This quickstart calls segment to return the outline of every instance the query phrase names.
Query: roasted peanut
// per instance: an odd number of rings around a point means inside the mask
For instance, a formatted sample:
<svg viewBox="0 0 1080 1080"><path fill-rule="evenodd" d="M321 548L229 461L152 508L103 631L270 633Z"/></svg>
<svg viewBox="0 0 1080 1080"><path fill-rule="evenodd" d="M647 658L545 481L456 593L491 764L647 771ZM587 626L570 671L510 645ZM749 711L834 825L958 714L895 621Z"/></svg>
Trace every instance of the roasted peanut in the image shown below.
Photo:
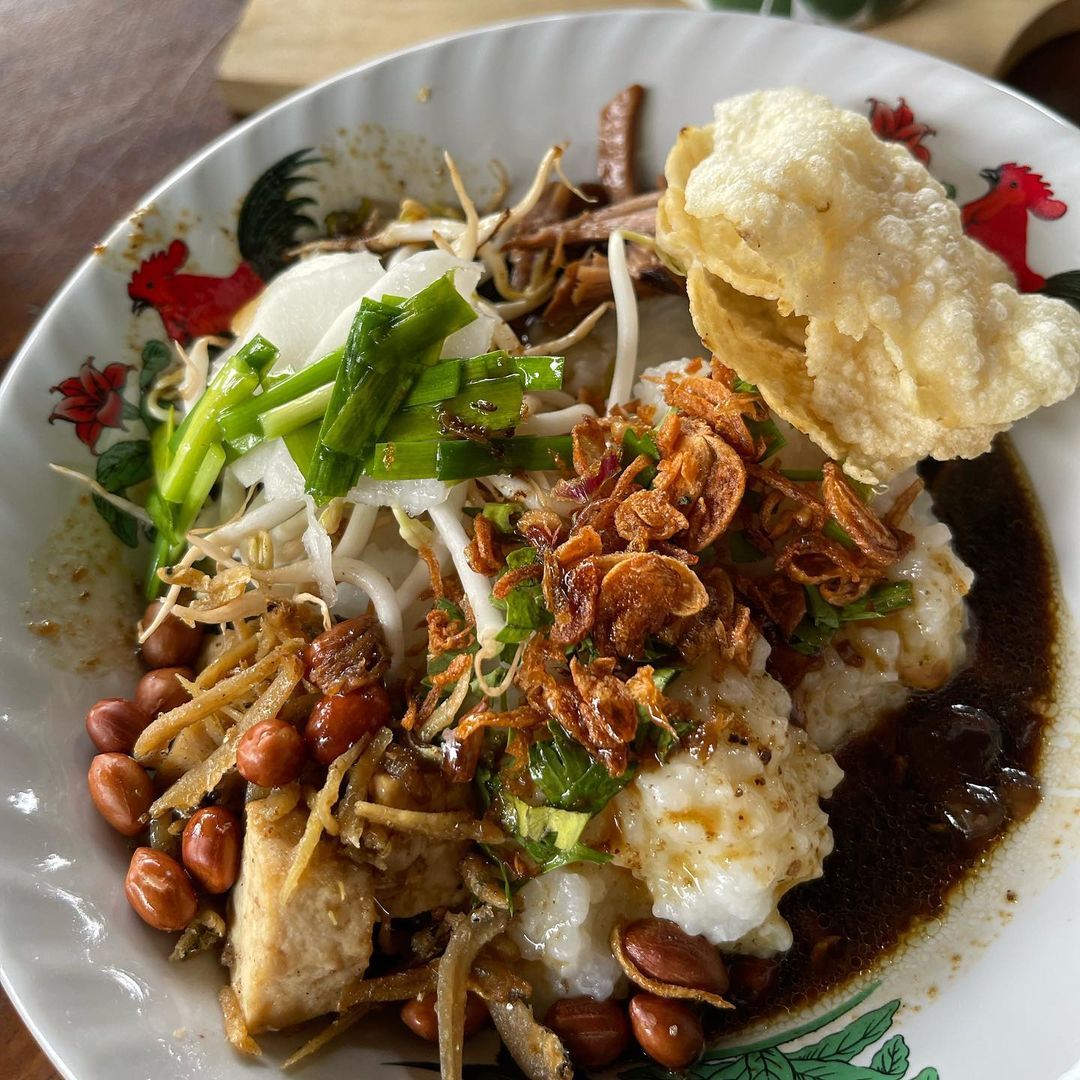
<svg viewBox="0 0 1080 1080"><path fill-rule="evenodd" d="M304 741L296 728L282 720L274 718L256 724L244 734L237 747L237 768L241 776L251 783L264 787L278 787L292 782L298 777L305 761L306 749Z"/></svg>
<svg viewBox="0 0 1080 1080"><path fill-rule="evenodd" d="M151 718L141 706L134 702L119 698L99 700L88 712L85 721L87 733L97 749L105 753L129 753L138 737L150 722Z"/></svg>
<svg viewBox="0 0 1080 1080"><path fill-rule="evenodd" d="M701 1021L692 1007L683 1001L659 997L648 993L639 993L632 997L629 1008L630 1022L635 1038L643 1050L658 1063L671 1069L681 1069L691 1064L700 1054L704 1046L704 1035Z"/></svg>
<svg viewBox="0 0 1080 1080"><path fill-rule="evenodd" d="M738 956L730 964L731 991L734 998L741 1002L753 1003L761 1000L771 991L777 980L780 966L776 960L759 958L751 956Z"/></svg>
<svg viewBox="0 0 1080 1080"><path fill-rule="evenodd" d="M627 1048L630 1037L629 1027L625 1010L621 1004L612 1000L597 1000L587 996L557 1000L547 1012L544 1022L561 1040L576 1067L589 1070L602 1069L614 1062Z"/></svg>
<svg viewBox="0 0 1080 1080"><path fill-rule="evenodd" d="M182 844L183 863L188 872L208 893L218 894L229 891L239 875L241 852L240 828L236 817L224 807L214 806L198 810L188 821L183 831Z"/></svg>
<svg viewBox="0 0 1080 1080"><path fill-rule="evenodd" d="M660 982L707 991L722 996L728 989L729 979L726 967L717 950L705 937L688 935L675 923L666 919L648 918L631 923L623 932L623 946L627 955L644 974Z"/></svg>
<svg viewBox="0 0 1080 1080"><path fill-rule="evenodd" d="M347 693L324 696L315 706L310 715L305 730L305 736L315 759L327 766L366 734L373 733L391 720L390 700L382 685L374 684Z"/></svg>
<svg viewBox="0 0 1080 1080"><path fill-rule="evenodd" d="M188 680L193 679L193 673L189 667L166 667L152 670L144 674L137 685L134 702L152 719L181 705L190 700L190 696L177 679L178 675Z"/></svg>
<svg viewBox="0 0 1080 1080"><path fill-rule="evenodd" d="M200 626L190 627L170 614L141 646L142 659L149 669L192 665L201 649L204 633ZM142 625L147 627L158 613L159 601L148 606L143 616Z"/></svg>
<svg viewBox="0 0 1080 1080"><path fill-rule="evenodd" d="M184 929L197 912L197 898L189 877L180 864L168 855L148 847L140 847L133 854L125 881L125 894L134 911L149 925L162 931L178 931Z"/></svg>
<svg viewBox="0 0 1080 1080"><path fill-rule="evenodd" d="M414 1033L424 1040L434 1043L438 1041L438 1030L435 995L429 993L405 1003L401 1010L401 1019ZM479 995L469 991L466 998L464 1029L464 1039L470 1038L485 1026L489 1017L487 1006Z"/></svg>
<svg viewBox="0 0 1080 1080"><path fill-rule="evenodd" d="M139 834L144 827L141 820L153 802L154 794L153 784L145 769L130 757L117 751L98 755L92 760L88 774L88 787L91 798L100 815L117 831L129 837Z"/></svg>

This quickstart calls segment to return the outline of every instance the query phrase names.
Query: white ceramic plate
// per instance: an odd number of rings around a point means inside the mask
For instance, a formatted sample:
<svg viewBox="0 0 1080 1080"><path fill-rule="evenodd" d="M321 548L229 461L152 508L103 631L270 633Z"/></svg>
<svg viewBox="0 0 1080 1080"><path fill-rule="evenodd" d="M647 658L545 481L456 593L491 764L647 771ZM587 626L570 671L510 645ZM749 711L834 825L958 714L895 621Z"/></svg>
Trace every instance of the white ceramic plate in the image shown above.
<svg viewBox="0 0 1080 1080"><path fill-rule="evenodd" d="M189 311L175 294L133 318L126 286L139 263L180 237L185 245L147 273L167 292L171 274L196 272L229 280L209 287L215 304L231 309L252 285L239 266L234 230L239 202L259 174L291 152L313 146L326 161L298 170L315 181L296 191L317 198L316 212L355 203L356 194L429 193L439 144L473 166L472 183L481 188L487 160L497 157L519 181L530 176L539 154L554 141L570 139L569 174L592 174L596 109L631 80L648 86L642 171L656 175L679 126L707 120L714 100L755 88L802 84L862 111L873 97L887 104L881 130L907 139L965 204L987 192L979 171L1013 161L1042 174L1071 211L1051 221L1032 216L1047 207L1033 198L1027 236L999 238L1039 276L1072 269L1080 262L1080 132L1001 87L928 57L844 33L745 16L638 12L537 21L469 34L370 64L299 95L234 130L174 174L81 266L47 311L12 367L0 393L0 550L5 568L0 586L0 951L4 985L61 1071L72 1079L232 1078L266 1066L240 1061L224 1043L214 992L223 975L212 962L181 967L166 963L169 941L138 923L121 894L127 848L94 815L84 787L90 749L80 723L87 705L104 694L130 692L130 664L117 649L117 605L100 579L121 551L92 513L67 517L73 489L44 468L48 460L92 470L89 450L140 437L113 386L137 399L137 365L148 341L163 339L163 316L178 333ZM1064 1075L1080 1057L1074 976L1080 959L1080 864L1076 861L1077 753L1071 690L1066 686L1044 774L1047 798L940 923L927 926L879 978L871 996L825 1026L827 1002L807 1013L816 1030L802 1044L844 1028L851 1062L798 1063L791 1035L701 1076L864 1079L879 1076L951 1080L1040 1080ZM1020 425L1015 438L1034 480L1060 562L1062 593L1074 611L1080 599L1080 490L1075 482L1080 404L1076 399ZM389 1023L374 1024L306 1067L306 1076L407 1076L394 1062L435 1056ZM58 641L29 633L27 623L50 614L63 625ZM99 567L78 585L46 582L96 559ZM921 137L896 110L901 97L933 132ZM1075 638L1066 619L1062 643L1068 668ZM75 671L76 658L96 655L96 669ZM108 466L125 467L124 451L113 451ZM81 387L72 381L89 355ZM64 415L45 423L62 401ZM89 586L90 600L70 599ZM837 995L850 1006L853 988Z"/></svg>

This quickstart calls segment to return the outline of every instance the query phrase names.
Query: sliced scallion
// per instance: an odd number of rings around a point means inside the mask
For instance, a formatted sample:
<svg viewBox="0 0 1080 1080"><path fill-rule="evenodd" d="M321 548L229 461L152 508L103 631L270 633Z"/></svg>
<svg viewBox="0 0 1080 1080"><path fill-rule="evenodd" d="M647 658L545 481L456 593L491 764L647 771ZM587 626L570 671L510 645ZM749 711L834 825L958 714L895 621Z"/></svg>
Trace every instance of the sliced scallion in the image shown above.
<svg viewBox="0 0 1080 1080"><path fill-rule="evenodd" d="M331 397L333 388L332 384L328 383L299 397L271 408L260 416L259 423L263 437L269 439L288 435L314 421L321 421L325 413Z"/></svg>
<svg viewBox="0 0 1080 1080"><path fill-rule="evenodd" d="M256 336L223 365L173 436L170 446L174 456L159 484L160 495L168 502L181 503L191 485L210 446L221 438L218 420L223 412L252 395L259 384L260 373L277 357L277 348L260 336Z"/></svg>
<svg viewBox="0 0 1080 1080"><path fill-rule="evenodd" d="M454 397L436 404L401 410L392 417L383 433L384 441L416 441L437 438L444 433L469 431L478 434L509 431L520 419L523 396L521 381L515 374L504 378L486 380L470 384Z"/></svg>
<svg viewBox="0 0 1080 1080"><path fill-rule="evenodd" d="M322 500L344 493L340 475L332 477L336 482L333 488L328 485L318 460L322 453L345 454L357 461L366 458L390 418L406 398L422 368L436 358L444 338L476 319L476 314L453 285L452 274L447 274L396 307L363 301L346 344L345 354L321 429L311 493Z"/></svg>
<svg viewBox="0 0 1080 1080"><path fill-rule="evenodd" d="M321 387L333 384L344 350L341 347L296 373L277 378L258 395L231 408L220 417L219 423L224 440L230 443L244 436L258 432L260 419L265 413L294 401Z"/></svg>

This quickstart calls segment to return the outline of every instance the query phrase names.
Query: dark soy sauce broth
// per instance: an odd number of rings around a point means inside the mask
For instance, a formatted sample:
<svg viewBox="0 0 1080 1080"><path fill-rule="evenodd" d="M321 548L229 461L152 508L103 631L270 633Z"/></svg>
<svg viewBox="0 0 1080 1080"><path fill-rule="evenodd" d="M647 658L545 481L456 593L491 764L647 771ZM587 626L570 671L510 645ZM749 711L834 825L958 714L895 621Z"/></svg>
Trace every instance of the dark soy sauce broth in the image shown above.
<svg viewBox="0 0 1080 1080"><path fill-rule="evenodd" d="M957 553L976 573L968 599L971 622L968 665L940 690L913 694L904 708L871 732L844 746L836 756L846 775L827 807L836 844L820 879L793 889L779 906L794 931L794 947L777 962L733 961L733 994L741 1007L719 1018L717 1036L776 1010L797 1008L872 966L920 922L942 915L952 891L986 856L1014 822L1029 814L1039 799L1035 774L1054 676L1051 652L1056 630L1054 564L1038 510L1009 442L999 438L992 451L977 460L924 464L921 470L939 517L951 527Z"/></svg>

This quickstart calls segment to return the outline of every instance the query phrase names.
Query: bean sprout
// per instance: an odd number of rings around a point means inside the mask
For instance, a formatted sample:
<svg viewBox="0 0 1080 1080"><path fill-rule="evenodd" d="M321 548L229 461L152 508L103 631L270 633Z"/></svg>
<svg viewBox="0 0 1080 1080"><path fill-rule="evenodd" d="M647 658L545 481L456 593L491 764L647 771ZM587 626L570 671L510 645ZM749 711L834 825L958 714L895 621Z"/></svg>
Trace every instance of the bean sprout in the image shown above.
<svg viewBox="0 0 1080 1080"><path fill-rule="evenodd" d="M51 462L48 467L58 474L75 480L89 488L95 495L147 525L153 525L152 520L144 508L106 489L95 480L75 470Z"/></svg>
<svg viewBox="0 0 1080 1080"><path fill-rule="evenodd" d="M615 366L606 405L608 412L615 406L630 399L636 370L638 343L638 313L633 284L627 264L624 236L620 230L613 230L610 236L608 246L608 265L615 305L617 325Z"/></svg>
<svg viewBox="0 0 1080 1080"><path fill-rule="evenodd" d="M465 227L453 246L456 255L466 261L472 261L479 245L479 219L474 202L469 196L456 164L450 154L444 150L444 160L450 175L451 183L465 216Z"/></svg>
<svg viewBox="0 0 1080 1080"><path fill-rule="evenodd" d="M352 558L357 558L361 555L369 540L377 517L379 508L373 505L353 504L352 512L341 536L335 548L335 555Z"/></svg>
<svg viewBox="0 0 1080 1080"><path fill-rule="evenodd" d="M225 546L238 544L242 540L257 532L272 529L283 524L304 511L305 505L303 499L283 499L271 501L251 510L235 521L219 527L206 535L206 539L214 543Z"/></svg>
<svg viewBox="0 0 1080 1080"><path fill-rule="evenodd" d="M605 301L598 306L568 333L557 338L545 341L525 349L523 355L539 355L560 354L565 352L588 336L602 317L612 306L611 301Z"/></svg>
<svg viewBox="0 0 1080 1080"><path fill-rule="evenodd" d="M469 539L460 517L460 512L466 485L459 485L453 489L448 501L428 511L434 526L450 555L473 612L480 651L487 658L497 655L499 648L494 636L502 629L503 619L490 600L491 582L487 577L474 571L467 561L466 550L469 545Z"/></svg>
<svg viewBox="0 0 1080 1080"><path fill-rule="evenodd" d="M337 580L347 582L363 590L371 601L385 638L391 661L390 668L393 673L399 672L404 658L404 634L402 613L393 588L387 578L368 563L340 555L333 558L334 575Z"/></svg>
<svg viewBox="0 0 1080 1080"><path fill-rule="evenodd" d="M548 412L532 413L516 427L516 431L522 434L539 435L557 435L571 432L576 424L589 417L595 417L595 410L587 404L577 404L569 407Z"/></svg>

